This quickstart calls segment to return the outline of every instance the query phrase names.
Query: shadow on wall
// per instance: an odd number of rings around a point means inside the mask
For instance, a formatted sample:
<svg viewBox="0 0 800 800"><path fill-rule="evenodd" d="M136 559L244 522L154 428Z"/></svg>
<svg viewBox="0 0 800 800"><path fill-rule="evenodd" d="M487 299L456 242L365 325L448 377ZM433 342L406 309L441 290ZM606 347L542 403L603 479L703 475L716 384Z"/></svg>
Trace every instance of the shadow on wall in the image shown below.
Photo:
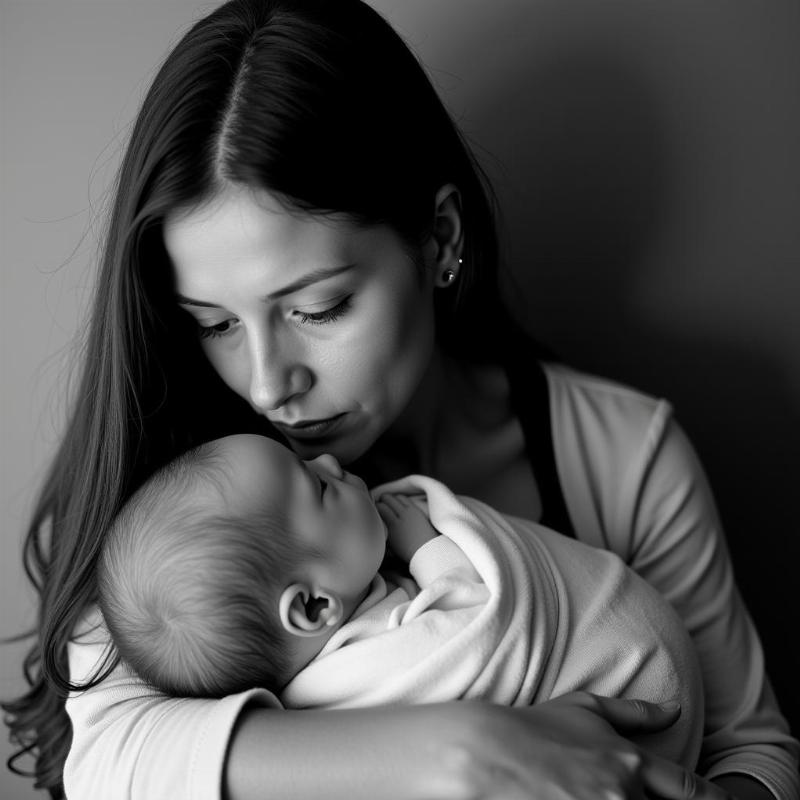
<svg viewBox="0 0 800 800"><path fill-rule="evenodd" d="M768 673L795 734L800 733L800 661L794 640L800 624L796 568L788 554L800 513L789 506L796 493L800 447L800 405L780 365L780 353L743 345L738 331L717 331L712 338L681 320L679 308L669 330L648 320L635 305L634 291L645 279L645 260L655 258L669 209L680 200L675 167L680 155L671 143L654 93L629 65L613 53L585 48L549 62L500 77L477 113L476 127L488 132L487 141L508 174L497 179L514 285L524 299L526 327L572 364L668 397L698 450L714 487L741 589L765 644ZM534 112L518 114L522 102Z"/></svg>

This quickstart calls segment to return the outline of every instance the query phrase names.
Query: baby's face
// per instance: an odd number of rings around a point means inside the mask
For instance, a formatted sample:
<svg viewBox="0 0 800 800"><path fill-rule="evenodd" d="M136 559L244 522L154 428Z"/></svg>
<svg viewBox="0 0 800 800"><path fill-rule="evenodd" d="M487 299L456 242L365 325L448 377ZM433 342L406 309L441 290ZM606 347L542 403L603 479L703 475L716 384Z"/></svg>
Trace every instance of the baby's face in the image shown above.
<svg viewBox="0 0 800 800"><path fill-rule="evenodd" d="M321 552L321 556L313 566L316 576L330 590L345 598L360 595L376 574L384 556L386 545L386 529L364 482L358 477L343 470L333 456L323 455L309 461L302 461L289 449L265 437L243 434L224 438L219 444L226 461L226 476L224 498L229 513L248 515L273 510L285 518L291 537Z"/></svg>

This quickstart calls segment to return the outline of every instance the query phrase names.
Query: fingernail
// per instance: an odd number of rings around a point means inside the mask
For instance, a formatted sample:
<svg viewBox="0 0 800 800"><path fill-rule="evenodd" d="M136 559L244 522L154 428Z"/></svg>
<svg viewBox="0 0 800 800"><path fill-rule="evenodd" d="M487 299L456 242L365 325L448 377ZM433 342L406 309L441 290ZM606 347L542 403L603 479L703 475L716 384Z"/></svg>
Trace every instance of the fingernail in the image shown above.
<svg viewBox="0 0 800 800"><path fill-rule="evenodd" d="M669 712L674 712L680 708L680 703L674 700L670 700L659 704L659 707L663 710Z"/></svg>

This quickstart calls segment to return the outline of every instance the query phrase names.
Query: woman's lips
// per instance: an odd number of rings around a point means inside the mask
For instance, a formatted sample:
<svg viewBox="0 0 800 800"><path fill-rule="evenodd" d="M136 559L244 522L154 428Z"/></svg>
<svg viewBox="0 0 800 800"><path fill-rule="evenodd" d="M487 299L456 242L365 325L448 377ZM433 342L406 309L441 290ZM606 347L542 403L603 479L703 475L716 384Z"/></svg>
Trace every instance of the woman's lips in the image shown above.
<svg viewBox="0 0 800 800"><path fill-rule="evenodd" d="M292 439L302 440L309 439L317 439L329 436L340 426L346 415L347 414L343 413L324 419L318 420L300 421L291 425L279 423L272 423L288 437Z"/></svg>

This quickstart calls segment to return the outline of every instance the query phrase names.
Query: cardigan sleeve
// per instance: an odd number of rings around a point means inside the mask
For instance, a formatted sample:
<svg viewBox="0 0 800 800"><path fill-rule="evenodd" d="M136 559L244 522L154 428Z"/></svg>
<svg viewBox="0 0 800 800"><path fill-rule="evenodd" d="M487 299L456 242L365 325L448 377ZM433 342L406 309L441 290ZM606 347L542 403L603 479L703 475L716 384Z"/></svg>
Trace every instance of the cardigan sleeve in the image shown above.
<svg viewBox="0 0 800 800"><path fill-rule="evenodd" d="M706 699L704 740L698 772L709 778L731 773L743 773L763 782L779 800L796 800L800 794L798 774L798 745L779 709L766 675L760 639L735 583L733 569L712 494L700 462L685 434L674 420L670 405L611 383L556 368L549 371L558 469L578 536L589 543L613 550L673 604L689 631L699 657Z"/></svg>
<svg viewBox="0 0 800 800"><path fill-rule="evenodd" d="M798 744L789 734L788 726L779 709L765 671L763 650L754 624L736 585L731 562L715 505L705 474L687 437L666 410L654 418L641 466L642 472L638 495L631 508L632 536L632 566L676 607L690 631L701 662L706 692L706 727L700 770L709 778L737 771L761 780L778 798L797 798L800 791L797 768Z"/></svg>
<svg viewBox="0 0 800 800"><path fill-rule="evenodd" d="M73 739L64 770L65 793L68 799L101 798L108 800L150 800L157 797L169 797L175 800L220 800L225 757L229 739L240 710L249 705L279 706L278 701L268 691L258 689L216 700L177 698L169 697L148 686L122 664L96 687L80 692L72 692L66 700L66 709L72 723ZM109 645L99 612L93 612L69 648L70 675L73 682L83 682L90 677Z"/></svg>

